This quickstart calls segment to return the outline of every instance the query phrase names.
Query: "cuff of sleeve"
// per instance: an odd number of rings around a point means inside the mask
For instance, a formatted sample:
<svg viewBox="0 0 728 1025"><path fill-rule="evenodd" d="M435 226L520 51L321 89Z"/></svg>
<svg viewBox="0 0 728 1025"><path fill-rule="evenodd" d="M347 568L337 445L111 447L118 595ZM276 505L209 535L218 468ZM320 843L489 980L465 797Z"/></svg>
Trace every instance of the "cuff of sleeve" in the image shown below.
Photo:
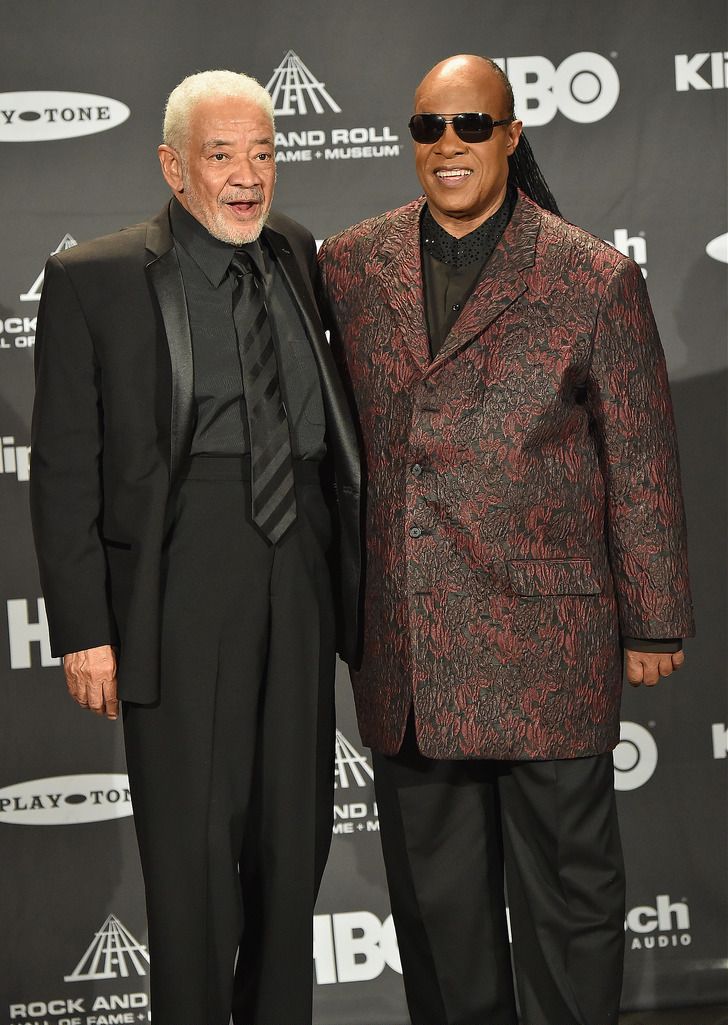
<svg viewBox="0 0 728 1025"><path fill-rule="evenodd" d="M623 636L622 641L623 647L630 650L642 652L659 653L675 653L682 650L683 644L682 638L669 639L646 639Z"/></svg>

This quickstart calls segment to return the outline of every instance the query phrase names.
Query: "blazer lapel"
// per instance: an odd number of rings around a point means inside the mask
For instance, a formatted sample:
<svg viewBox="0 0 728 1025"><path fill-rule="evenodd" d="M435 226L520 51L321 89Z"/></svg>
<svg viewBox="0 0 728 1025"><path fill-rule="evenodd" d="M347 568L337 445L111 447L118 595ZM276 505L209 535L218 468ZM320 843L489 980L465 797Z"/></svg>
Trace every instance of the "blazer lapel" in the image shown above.
<svg viewBox="0 0 728 1025"><path fill-rule="evenodd" d="M381 289L383 304L395 317L399 339L411 356L422 373L426 373L430 365L430 346L425 311L420 245L420 216L424 201L424 197L420 202L409 205L397 219L390 223L387 236L377 254L380 264L379 268L373 268L378 277L378 284Z"/></svg>
<svg viewBox="0 0 728 1025"><path fill-rule="evenodd" d="M298 261L292 251L286 237L276 230L265 226L264 231L266 240L274 251L277 261L298 305L301 314L304 320L304 325L313 344L317 338L322 338L324 330L316 302L311 281L301 273Z"/></svg>
<svg viewBox="0 0 728 1025"><path fill-rule="evenodd" d="M535 246L541 219L538 207L520 193L514 212L502 238L486 265L479 281L433 362L431 367L436 368L489 327L528 287L520 271L534 264L535 256Z"/></svg>
<svg viewBox="0 0 728 1025"><path fill-rule="evenodd" d="M170 478L174 479L188 453L194 418L194 387L192 343L183 280L169 225L168 206L148 224L146 248L154 257L145 267L158 301L170 355L172 374Z"/></svg>

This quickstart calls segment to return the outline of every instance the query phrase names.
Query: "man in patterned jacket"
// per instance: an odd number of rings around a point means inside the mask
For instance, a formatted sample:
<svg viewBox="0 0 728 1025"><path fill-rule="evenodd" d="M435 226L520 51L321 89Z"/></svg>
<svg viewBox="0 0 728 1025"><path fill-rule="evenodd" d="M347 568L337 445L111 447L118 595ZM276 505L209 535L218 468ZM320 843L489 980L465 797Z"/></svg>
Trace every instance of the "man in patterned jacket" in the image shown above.
<svg viewBox="0 0 728 1025"><path fill-rule="evenodd" d="M373 749L383 847L412 1025L516 1025L516 993L527 1025L614 1025L618 1015L623 955L624 877L613 789L612 750L618 741L623 659L629 683L652 685L682 664L681 638L693 633L676 441L664 359L641 273L631 260L548 210L550 193L518 190L524 146L509 83L497 66L481 57L458 56L438 64L419 85L410 126L424 198L347 230L324 244L319 257L333 343L358 417L368 476L366 540L368 557L362 665L353 680L362 738ZM503 882L505 868L513 942L516 986L511 971Z"/></svg>

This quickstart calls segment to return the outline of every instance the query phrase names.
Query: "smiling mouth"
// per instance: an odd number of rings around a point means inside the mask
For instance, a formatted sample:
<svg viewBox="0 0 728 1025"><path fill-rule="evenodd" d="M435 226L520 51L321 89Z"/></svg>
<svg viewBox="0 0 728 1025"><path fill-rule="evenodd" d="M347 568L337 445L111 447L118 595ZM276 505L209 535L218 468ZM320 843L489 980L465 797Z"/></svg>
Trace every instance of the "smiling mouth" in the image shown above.
<svg viewBox="0 0 728 1025"><path fill-rule="evenodd" d="M257 212L259 205L259 201L255 200L249 201L238 200L236 201L231 201L226 203L227 206L237 214L245 216Z"/></svg>
<svg viewBox="0 0 728 1025"><path fill-rule="evenodd" d="M440 169L435 172L436 177L441 181L459 181L469 177L472 173L471 169L461 168L452 168L448 169Z"/></svg>

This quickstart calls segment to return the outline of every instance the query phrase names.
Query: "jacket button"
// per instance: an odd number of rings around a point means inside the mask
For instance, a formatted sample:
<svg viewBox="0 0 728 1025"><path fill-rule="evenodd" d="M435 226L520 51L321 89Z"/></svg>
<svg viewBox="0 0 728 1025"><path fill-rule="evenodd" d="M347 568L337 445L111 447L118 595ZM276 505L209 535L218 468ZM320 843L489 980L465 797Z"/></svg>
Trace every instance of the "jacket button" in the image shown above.
<svg viewBox="0 0 728 1025"><path fill-rule="evenodd" d="M421 476L423 469L419 463L415 463L411 468L411 474L417 478Z"/></svg>
<svg viewBox="0 0 728 1025"><path fill-rule="evenodd" d="M422 533L422 529L417 526L412 526L409 531L409 535L413 538L419 538Z"/></svg>

